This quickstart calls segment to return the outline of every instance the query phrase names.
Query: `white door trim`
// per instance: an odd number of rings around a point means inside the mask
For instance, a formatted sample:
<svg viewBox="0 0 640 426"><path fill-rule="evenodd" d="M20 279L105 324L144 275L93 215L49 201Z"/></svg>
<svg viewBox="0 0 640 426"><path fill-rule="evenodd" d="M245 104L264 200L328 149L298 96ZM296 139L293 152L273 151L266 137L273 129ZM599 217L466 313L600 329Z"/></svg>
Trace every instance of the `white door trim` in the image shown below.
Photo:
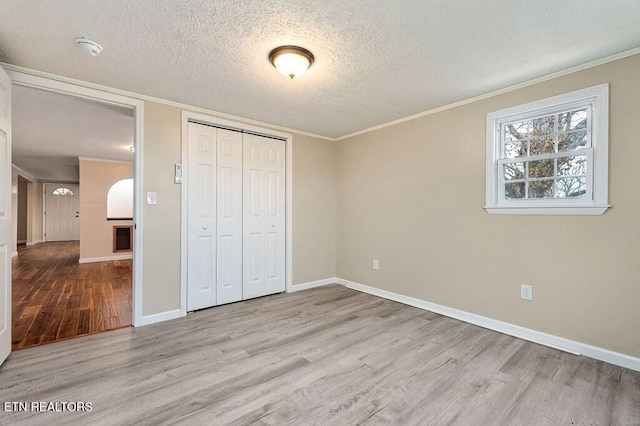
<svg viewBox="0 0 640 426"><path fill-rule="evenodd" d="M285 248L286 254L285 258L286 292L292 292L292 241L293 223L292 210L293 190L292 186L293 158L293 138L291 134L220 118L190 111L182 110L181 140L181 159L184 171L187 164L188 122L193 121L205 124L253 132L260 134L284 139L286 143L285 151L286 157L285 190L286 208L285 227L286 231ZM187 227L187 193L186 186L189 182L183 181L181 193L181 292L180 315L185 317L187 313L187 240L188 236Z"/></svg>
<svg viewBox="0 0 640 426"><path fill-rule="evenodd" d="M143 293L142 289L143 277L143 202L143 131L144 101L138 99L65 82L12 70L7 70L13 83L19 85L33 87L90 99L105 103L128 106L134 108L134 120L135 124L134 135L135 156L134 167L134 222L135 226L134 235L133 264L133 297L132 310L133 326L143 326L142 315L142 309Z"/></svg>

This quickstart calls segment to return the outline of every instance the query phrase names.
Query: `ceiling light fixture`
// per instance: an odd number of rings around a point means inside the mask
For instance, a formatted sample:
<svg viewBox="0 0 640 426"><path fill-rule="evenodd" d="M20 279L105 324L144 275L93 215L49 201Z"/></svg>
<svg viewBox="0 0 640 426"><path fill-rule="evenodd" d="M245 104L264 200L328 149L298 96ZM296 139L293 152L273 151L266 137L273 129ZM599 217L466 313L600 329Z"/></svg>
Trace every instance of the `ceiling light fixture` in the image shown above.
<svg viewBox="0 0 640 426"><path fill-rule="evenodd" d="M80 47L82 51L92 56L98 56L102 52L103 48L99 43L93 40L88 39L84 37L80 37L75 39L76 44Z"/></svg>
<svg viewBox="0 0 640 426"><path fill-rule="evenodd" d="M273 66L277 69L279 73L292 79L303 74L314 62L314 56L310 51L301 47L291 45L278 47L272 50L269 55L269 59Z"/></svg>

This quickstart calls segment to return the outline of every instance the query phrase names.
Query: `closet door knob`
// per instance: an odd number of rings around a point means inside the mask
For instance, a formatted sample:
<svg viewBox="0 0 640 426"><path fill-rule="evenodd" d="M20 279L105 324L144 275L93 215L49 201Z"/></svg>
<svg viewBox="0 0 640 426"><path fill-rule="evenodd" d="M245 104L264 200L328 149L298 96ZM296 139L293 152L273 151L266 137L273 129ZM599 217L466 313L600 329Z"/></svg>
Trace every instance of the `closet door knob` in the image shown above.
<svg viewBox="0 0 640 426"><path fill-rule="evenodd" d="M206 230L209 228L206 226L201 227L204 229L202 230Z"/></svg>

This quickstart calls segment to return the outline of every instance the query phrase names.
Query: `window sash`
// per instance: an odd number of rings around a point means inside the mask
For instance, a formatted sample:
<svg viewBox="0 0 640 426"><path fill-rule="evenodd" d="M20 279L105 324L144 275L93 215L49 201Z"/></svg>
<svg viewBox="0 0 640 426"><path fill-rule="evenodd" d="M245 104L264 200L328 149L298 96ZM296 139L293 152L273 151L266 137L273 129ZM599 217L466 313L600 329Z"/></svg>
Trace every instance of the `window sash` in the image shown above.
<svg viewBox="0 0 640 426"><path fill-rule="evenodd" d="M563 113L581 109L587 109L588 117L588 128L592 128L592 122L594 105L596 101L595 97L585 98L577 101L560 103L561 104L553 105L547 107L519 113L506 116L501 116L495 123L496 130L499 132L502 126L503 125L526 120L534 120L553 115L558 115Z"/></svg>
<svg viewBox="0 0 640 426"><path fill-rule="evenodd" d="M582 204L586 201L593 201L593 148L584 148L584 149L554 153L510 159L501 159L497 161L498 173L498 194L500 204L520 205L525 204L547 204L551 202L572 203ZM528 177L528 167L525 167L525 177L522 179L505 179L504 166L508 164L519 163L528 163L542 160L554 160L554 171L552 176L538 177ZM557 182L561 180L575 177L576 178L585 178L586 182L586 190L584 196L578 197L557 197ZM566 176L558 175L557 164L557 159L572 157L586 156L586 173L582 174ZM528 187L530 182L537 182L552 180L554 197L528 198ZM507 183L525 183L525 198L507 198L505 188Z"/></svg>

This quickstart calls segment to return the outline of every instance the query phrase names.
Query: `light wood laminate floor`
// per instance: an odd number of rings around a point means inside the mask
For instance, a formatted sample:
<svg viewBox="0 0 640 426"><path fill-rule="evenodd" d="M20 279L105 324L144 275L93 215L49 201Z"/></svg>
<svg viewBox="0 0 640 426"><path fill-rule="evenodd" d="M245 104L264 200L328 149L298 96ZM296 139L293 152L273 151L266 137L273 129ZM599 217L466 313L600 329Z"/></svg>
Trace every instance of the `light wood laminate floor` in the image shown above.
<svg viewBox="0 0 640 426"><path fill-rule="evenodd" d="M79 264L79 241L54 242L18 247L19 255L12 262L12 349L15 350L89 334L130 326L132 322L132 260L127 260Z"/></svg>
<svg viewBox="0 0 640 426"><path fill-rule="evenodd" d="M234 424L275 425L361 425L384 424L413 425L640 425L640 373L584 357L579 357L425 311L338 286L331 286L261 298L196 312L184 318L138 328L128 328L14 352L0 369L0 401L91 401L92 412L0 412L1 424L163 425L168 424L203 425Z"/></svg>

